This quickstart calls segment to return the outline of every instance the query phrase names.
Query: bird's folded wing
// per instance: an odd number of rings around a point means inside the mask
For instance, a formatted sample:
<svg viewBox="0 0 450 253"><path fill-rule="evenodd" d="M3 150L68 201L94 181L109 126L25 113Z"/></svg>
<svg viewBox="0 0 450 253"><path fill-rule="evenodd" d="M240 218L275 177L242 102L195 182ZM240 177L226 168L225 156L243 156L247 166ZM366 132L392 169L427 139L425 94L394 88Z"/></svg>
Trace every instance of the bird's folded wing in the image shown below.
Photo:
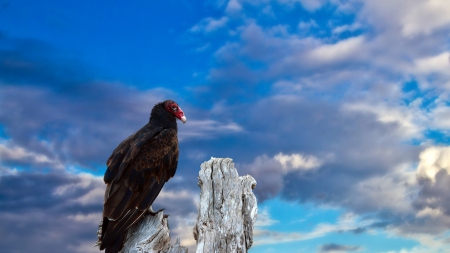
<svg viewBox="0 0 450 253"><path fill-rule="evenodd" d="M122 142L119 146L113 153L107 163L108 168L105 174L105 180L107 187L103 211L103 215L108 223L106 230L102 231L102 249L113 243L117 238L121 237L123 232L138 220L152 204L160 192L166 181L175 174L178 161L178 141L175 129L154 129L146 132L139 131Z"/></svg>
<svg viewBox="0 0 450 253"><path fill-rule="evenodd" d="M150 138L143 134L140 138L129 139L131 144L125 144L124 147L128 146L128 150L124 156L120 165L113 162L116 156L115 154L111 160L110 166L116 167L110 171L114 178L108 186L109 190L105 195L104 211L104 215L112 220L120 219L126 211L136 208L144 210L150 206L160 191L164 183L174 175L178 161L178 142L175 130L165 129ZM117 155L122 152L117 151ZM120 170L122 175L119 176Z"/></svg>

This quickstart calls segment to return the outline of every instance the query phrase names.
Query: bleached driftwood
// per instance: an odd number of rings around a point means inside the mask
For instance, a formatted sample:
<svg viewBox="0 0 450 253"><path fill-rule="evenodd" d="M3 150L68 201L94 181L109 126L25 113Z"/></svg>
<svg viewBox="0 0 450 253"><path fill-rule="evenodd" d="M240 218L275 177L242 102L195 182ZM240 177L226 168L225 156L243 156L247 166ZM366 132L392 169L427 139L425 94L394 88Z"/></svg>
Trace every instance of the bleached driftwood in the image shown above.
<svg viewBox="0 0 450 253"><path fill-rule="evenodd" d="M252 191L256 186L256 182L254 178L248 175L239 177L234 165L233 160L229 158L211 158L209 161L202 163L199 175L199 185L201 189L198 216L196 224L194 228L194 237L197 242L197 253L222 253L246 252L252 246L253 240L253 227L256 220L257 212L257 203L256 198Z"/></svg>
<svg viewBox="0 0 450 253"><path fill-rule="evenodd" d="M164 217L163 212L159 212L156 216L147 215L140 221L129 229L127 235L127 240L123 248L120 252L123 253L150 253L154 252L169 253L188 253L187 247L180 246L179 238L177 238L176 242L173 246L170 241L168 222L167 217Z"/></svg>

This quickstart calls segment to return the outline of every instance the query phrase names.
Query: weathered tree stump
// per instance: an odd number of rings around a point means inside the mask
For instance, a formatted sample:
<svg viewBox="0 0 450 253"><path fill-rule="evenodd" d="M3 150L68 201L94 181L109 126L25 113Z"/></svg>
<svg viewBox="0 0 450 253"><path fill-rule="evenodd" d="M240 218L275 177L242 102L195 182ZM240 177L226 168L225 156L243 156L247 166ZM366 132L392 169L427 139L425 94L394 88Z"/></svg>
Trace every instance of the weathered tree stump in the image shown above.
<svg viewBox="0 0 450 253"><path fill-rule="evenodd" d="M239 177L234 165L233 160L229 158L211 158L209 161L202 163L199 175L199 185L201 190L197 222L194 228L194 237L197 242L197 253L222 253L246 252L252 246L253 240L253 227L256 220L257 212L257 203L256 198L252 191L256 186L256 182L254 178L248 175Z"/></svg>
<svg viewBox="0 0 450 253"><path fill-rule="evenodd" d="M187 253L188 251L187 247L180 246L179 237L174 245L171 244L171 240L169 234L168 222L167 217L164 217L163 212L159 212L156 216L147 215L140 221L129 229L127 235L127 240L123 248L120 252L123 253L150 253L154 252L169 253Z"/></svg>

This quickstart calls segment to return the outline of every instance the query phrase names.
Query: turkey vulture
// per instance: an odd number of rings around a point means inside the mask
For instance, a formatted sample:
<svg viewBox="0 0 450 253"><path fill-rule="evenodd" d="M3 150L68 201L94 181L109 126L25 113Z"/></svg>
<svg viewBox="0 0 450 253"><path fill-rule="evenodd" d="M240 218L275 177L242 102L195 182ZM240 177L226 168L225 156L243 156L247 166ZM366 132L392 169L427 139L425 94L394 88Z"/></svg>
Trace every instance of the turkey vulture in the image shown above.
<svg viewBox="0 0 450 253"><path fill-rule="evenodd" d="M105 253L118 253L124 245L127 229L147 213L155 215L151 206L165 184L176 173L179 152L178 145L176 118L180 119L184 124L186 120L184 113L175 101L167 100L155 105L152 109L149 122L136 132L121 142L113 152L107 161L107 169L104 175L106 186L103 210L103 219L98 244L101 250L106 249Z"/></svg>

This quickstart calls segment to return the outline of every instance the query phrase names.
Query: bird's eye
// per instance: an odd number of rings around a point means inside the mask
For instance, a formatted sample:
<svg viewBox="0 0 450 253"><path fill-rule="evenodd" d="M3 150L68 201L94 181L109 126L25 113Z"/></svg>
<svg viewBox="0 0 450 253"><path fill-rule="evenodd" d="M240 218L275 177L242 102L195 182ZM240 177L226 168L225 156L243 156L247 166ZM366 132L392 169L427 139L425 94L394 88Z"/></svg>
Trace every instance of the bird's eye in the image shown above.
<svg viewBox="0 0 450 253"><path fill-rule="evenodd" d="M175 113L178 109L176 106L173 106L172 109Z"/></svg>

